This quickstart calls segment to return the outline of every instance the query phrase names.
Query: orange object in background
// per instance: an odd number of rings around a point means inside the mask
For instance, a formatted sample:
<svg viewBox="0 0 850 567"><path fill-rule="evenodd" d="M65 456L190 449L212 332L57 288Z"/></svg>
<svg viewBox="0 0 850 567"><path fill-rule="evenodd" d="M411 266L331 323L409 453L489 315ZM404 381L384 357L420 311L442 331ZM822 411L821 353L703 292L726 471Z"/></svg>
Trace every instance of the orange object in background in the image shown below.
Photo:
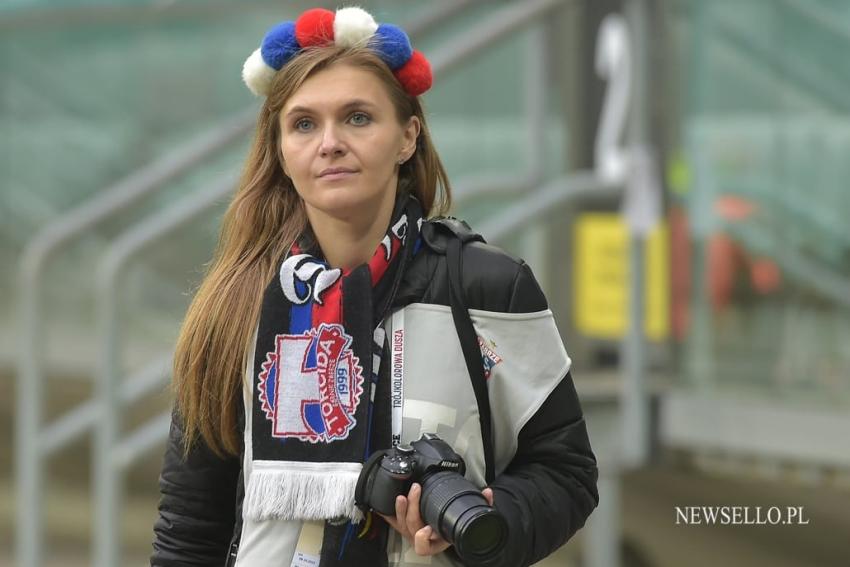
<svg viewBox="0 0 850 567"><path fill-rule="evenodd" d="M743 246L724 233L718 232L708 238L706 253L707 272L706 276L709 299L715 311L722 311L732 302L736 280L744 276L753 290L760 295L768 295L778 291L782 284L782 274L776 263L769 258L751 256ZM680 341L686 338L690 321L691 272L692 250L688 214L682 207L673 205L670 209L669 216L670 227L671 281L671 325L673 336ZM715 202L714 213L726 221L745 222L757 211L757 206L748 200L735 196L722 196Z"/></svg>
<svg viewBox="0 0 850 567"><path fill-rule="evenodd" d="M717 216L728 221L743 221L750 217L757 209L755 205L746 199L737 196L725 195L718 198L715 202L714 207L714 211Z"/></svg>
<svg viewBox="0 0 850 567"><path fill-rule="evenodd" d="M690 319L689 310L692 278L691 267L692 248L690 238L689 220L686 211L680 206L673 205L669 212L670 232L671 236L670 243L671 268L670 272L671 282L671 327L673 336L677 341L682 341L686 338Z"/></svg>
<svg viewBox="0 0 850 567"><path fill-rule="evenodd" d="M717 232L710 237L707 245L708 281L708 292L712 305L716 311L722 311L730 304L736 282L742 272L747 272L749 282L753 290L760 295L766 295L778 291L782 282L781 272L775 262L768 258L753 258L741 244L722 232ZM715 213L724 221L746 222L758 208L753 203L740 197L732 196L722 196L715 203Z"/></svg>

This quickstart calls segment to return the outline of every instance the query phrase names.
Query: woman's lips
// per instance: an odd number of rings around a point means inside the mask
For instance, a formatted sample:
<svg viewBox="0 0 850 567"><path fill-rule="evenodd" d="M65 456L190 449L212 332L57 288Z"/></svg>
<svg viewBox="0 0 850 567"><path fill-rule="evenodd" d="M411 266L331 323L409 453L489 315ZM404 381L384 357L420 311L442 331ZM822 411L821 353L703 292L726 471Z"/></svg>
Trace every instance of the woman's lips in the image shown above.
<svg viewBox="0 0 850 567"><path fill-rule="evenodd" d="M326 173L320 176L320 179L329 181L345 179L357 174L357 171L339 171L337 172L332 172Z"/></svg>

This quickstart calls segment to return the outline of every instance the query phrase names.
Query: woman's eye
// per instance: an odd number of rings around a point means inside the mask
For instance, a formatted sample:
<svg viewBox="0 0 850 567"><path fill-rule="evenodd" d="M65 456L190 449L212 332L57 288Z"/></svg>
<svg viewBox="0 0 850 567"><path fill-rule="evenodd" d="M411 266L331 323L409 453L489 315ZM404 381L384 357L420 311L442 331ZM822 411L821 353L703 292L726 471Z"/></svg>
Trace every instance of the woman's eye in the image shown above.
<svg viewBox="0 0 850 567"><path fill-rule="evenodd" d="M305 131L309 130L312 125L311 121L308 119L300 119L295 122L294 126L296 130L301 131Z"/></svg>
<svg viewBox="0 0 850 567"><path fill-rule="evenodd" d="M369 116L366 114L361 112L357 112L352 115L350 119L351 123L358 126L368 124L370 120Z"/></svg>

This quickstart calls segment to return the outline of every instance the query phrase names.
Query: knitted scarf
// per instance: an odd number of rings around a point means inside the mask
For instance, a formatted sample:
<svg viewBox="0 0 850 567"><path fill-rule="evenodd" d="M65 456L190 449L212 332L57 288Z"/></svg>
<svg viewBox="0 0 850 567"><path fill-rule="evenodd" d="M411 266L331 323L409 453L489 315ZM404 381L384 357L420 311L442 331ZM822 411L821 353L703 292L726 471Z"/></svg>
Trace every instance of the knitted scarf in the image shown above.
<svg viewBox="0 0 850 567"><path fill-rule="evenodd" d="M352 269L330 268L309 229L297 239L281 263L279 274L264 291L256 340L253 368L253 398L251 422L252 467L244 502L246 515L255 520L326 520L320 565L386 565L386 524L370 521L371 531L354 527L364 516L354 504L355 485L363 464L373 450L390 448L391 431L388 370L380 365L386 347L382 321L388 312L408 262L420 248L421 206L413 196L401 195L396 200L388 230L369 261Z"/></svg>

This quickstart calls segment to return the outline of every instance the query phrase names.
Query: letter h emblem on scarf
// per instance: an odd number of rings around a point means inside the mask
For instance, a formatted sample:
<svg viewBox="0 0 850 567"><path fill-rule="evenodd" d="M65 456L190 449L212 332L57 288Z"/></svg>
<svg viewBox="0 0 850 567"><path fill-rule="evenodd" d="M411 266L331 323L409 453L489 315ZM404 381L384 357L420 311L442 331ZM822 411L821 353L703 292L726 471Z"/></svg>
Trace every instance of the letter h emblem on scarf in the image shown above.
<svg viewBox="0 0 850 567"><path fill-rule="evenodd" d="M356 422L353 416L363 390L362 368L350 349L351 339L340 324L323 324L317 329L312 329L303 335L277 335L275 352L268 354L260 378L260 401L267 418L272 421L272 436L279 438L293 437L313 443L345 439Z"/></svg>

